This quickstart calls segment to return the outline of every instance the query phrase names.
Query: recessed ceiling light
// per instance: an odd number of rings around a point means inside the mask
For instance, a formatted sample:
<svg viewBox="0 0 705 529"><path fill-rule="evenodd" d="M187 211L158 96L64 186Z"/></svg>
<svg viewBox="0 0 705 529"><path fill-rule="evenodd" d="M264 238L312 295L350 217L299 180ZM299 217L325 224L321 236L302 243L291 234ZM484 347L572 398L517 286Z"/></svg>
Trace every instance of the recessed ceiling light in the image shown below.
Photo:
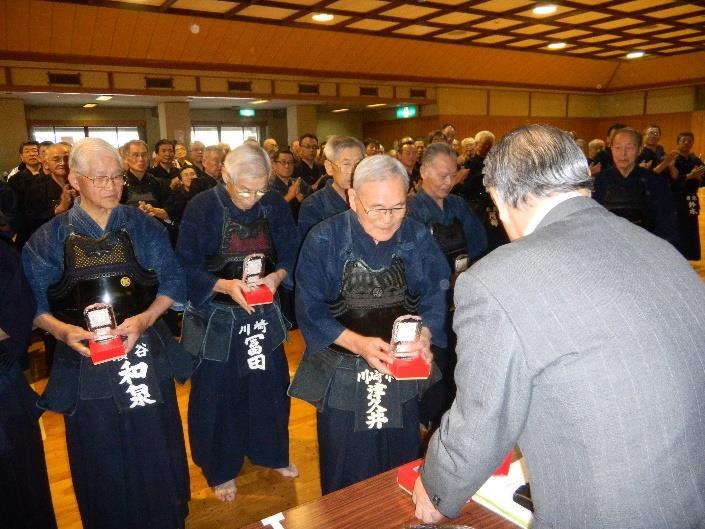
<svg viewBox="0 0 705 529"><path fill-rule="evenodd" d="M538 15L546 15L555 13L557 10L557 6L553 4L539 4L532 10L533 14Z"/></svg>
<svg viewBox="0 0 705 529"><path fill-rule="evenodd" d="M626 56L627 59L635 59L643 57L646 53L642 51L634 51L629 53Z"/></svg>
<svg viewBox="0 0 705 529"><path fill-rule="evenodd" d="M337 113L346 112L350 110L349 108L339 108L341 109L337 109L330 111L333 113Z"/></svg>
<svg viewBox="0 0 705 529"><path fill-rule="evenodd" d="M567 44L564 42L555 42L548 45L547 48L553 50L558 50L566 48Z"/></svg>
<svg viewBox="0 0 705 529"><path fill-rule="evenodd" d="M83 108L92 108L97 106L97 104L95 103L88 103L83 105Z"/></svg>
<svg viewBox="0 0 705 529"><path fill-rule="evenodd" d="M314 21L321 22L328 22L334 19L334 15L327 13L317 13L311 16Z"/></svg>
<svg viewBox="0 0 705 529"><path fill-rule="evenodd" d="M377 103L375 104L369 104L365 106L368 108L374 108L386 106L386 103Z"/></svg>
<svg viewBox="0 0 705 529"><path fill-rule="evenodd" d="M101 95L101 96L96 97L96 101L108 101L112 99L112 96L105 95Z"/></svg>
<svg viewBox="0 0 705 529"><path fill-rule="evenodd" d="M258 100L252 101L251 104L254 105L262 104L270 101L266 99L260 99Z"/></svg>

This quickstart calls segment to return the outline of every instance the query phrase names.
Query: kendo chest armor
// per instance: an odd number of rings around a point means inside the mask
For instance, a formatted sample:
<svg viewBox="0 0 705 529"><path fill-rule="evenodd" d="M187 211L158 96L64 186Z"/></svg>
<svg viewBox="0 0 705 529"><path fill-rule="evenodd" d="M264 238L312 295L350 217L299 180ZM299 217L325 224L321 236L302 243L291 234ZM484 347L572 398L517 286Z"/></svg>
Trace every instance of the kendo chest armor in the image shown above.
<svg viewBox="0 0 705 529"><path fill-rule="evenodd" d="M457 216L450 225L444 225L440 223L435 223L431 225L431 231L434 238L438 244L441 250L446 257L452 270L456 270L456 257L467 253L467 242L462 225Z"/></svg>
<svg viewBox="0 0 705 529"><path fill-rule="evenodd" d="M266 218L261 218L249 224L240 223L228 218L224 221L220 246L217 252L208 257L206 261L206 269L221 279L243 279L243 265L245 257L254 253L261 253L265 255L265 276L275 270L276 253L270 237L269 226ZM217 293L213 299L218 302L236 304L228 294Z"/></svg>
<svg viewBox="0 0 705 529"><path fill-rule="evenodd" d="M144 268L137 262L131 240L127 232L123 230L116 232L109 232L98 240L78 234L72 234L64 241L64 270L62 278L48 289L47 295L52 313L56 318L64 322L85 327L84 308L95 303L111 303L118 323L147 309L156 297L158 289L158 280L155 272Z"/></svg>
<svg viewBox="0 0 705 529"><path fill-rule="evenodd" d="M379 270L374 270L361 260L350 260L344 265L341 291L337 299L328 305L335 319L348 329L364 336L377 336L388 342L390 341L394 321L397 317L408 314L416 314L420 296L412 296L408 291L403 261L399 257L393 256L390 267ZM332 343L331 348L341 353L352 354L348 350Z"/></svg>
<svg viewBox="0 0 705 529"><path fill-rule="evenodd" d="M605 194L604 205L609 211L631 222L648 230L652 230L653 228L650 218L646 196L646 188L643 177L638 177L635 186L627 186L625 182L620 181L610 183Z"/></svg>

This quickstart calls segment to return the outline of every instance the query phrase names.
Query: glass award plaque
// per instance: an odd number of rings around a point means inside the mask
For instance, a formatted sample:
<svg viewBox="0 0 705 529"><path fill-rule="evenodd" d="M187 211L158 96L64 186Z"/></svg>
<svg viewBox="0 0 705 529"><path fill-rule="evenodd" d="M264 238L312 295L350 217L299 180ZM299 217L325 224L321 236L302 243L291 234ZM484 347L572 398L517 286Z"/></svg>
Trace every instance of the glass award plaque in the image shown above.
<svg viewBox="0 0 705 529"><path fill-rule="evenodd" d="M411 315L405 315L397 318L394 323L392 331L391 348L391 353L394 359L393 363L390 366L390 370L395 379L402 380L425 379L429 377L431 366L417 351L412 351L412 346L420 337L422 325L422 320L419 316Z"/></svg>
<svg viewBox="0 0 705 529"><path fill-rule="evenodd" d="M246 256L243 263L243 282L248 286L247 290L243 292L246 302L252 306L273 303L273 294L268 287L260 282L264 277L265 267L265 255L261 253L257 253Z"/></svg>
<svg viewBox="0 0 705 529"><path fill-rule="evenodd" d="M126 356L122 338L113 334L117 325L112 305L104 303L97 303L84 308L84 315L88 330L94 334L94 338L90 340L88 344L91 356L92 364L97 365L107 361L124 359Z"/></svg>

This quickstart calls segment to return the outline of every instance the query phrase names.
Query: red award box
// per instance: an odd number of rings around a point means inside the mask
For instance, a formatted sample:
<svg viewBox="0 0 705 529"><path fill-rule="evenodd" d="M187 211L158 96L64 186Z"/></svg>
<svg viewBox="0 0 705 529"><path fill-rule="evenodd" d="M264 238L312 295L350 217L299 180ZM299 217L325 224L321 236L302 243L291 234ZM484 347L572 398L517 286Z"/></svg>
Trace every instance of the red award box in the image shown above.
<svg viewBox="0 0 705 529"><path fill-rule="evenodd" d="M397 473L397 482L400 488L412 495L416 480L419 475L419 470L423 462L423 457L405 464L399 467ZM492 475L507 475L508 473L512 457L512 452L510 452L500 466L495 471Z"/></svg>
<svg viewBox="0 0 705 529"><path fill-rule="evenodd" d="M92 363L96 365L109 361L122 359L126 358L125 349L121 337L116 336L111 339L98 341L90 340L89 345Z"/></svg>
<svg viewBox="0 0 705 529"><path fill-rule="evenodd" d="M390 370L393 377L398 380L405 380L426 379L430 376L431 366L430 364L426 362L422 356L419 355L411 358L394 358L394 362L390 366Z"/></svg>
<svg viewBox="0 0 705 529"><path fill-rule="evenodd" d="M249 291L245 291L243 292L245 300L250 306L269 304L273 302L273 294L269 288L265 284L262 284L251 287Z"/></svg>

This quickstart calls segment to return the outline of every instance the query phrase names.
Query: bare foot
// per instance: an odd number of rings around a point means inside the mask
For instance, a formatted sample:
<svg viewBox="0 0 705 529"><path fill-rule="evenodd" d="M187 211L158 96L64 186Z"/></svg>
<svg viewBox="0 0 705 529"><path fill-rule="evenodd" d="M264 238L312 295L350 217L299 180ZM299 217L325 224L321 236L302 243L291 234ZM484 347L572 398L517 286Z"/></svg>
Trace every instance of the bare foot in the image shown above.
<svg viewBox="0 0 705 529"><path fill-rule="evenodd" d="M273 469L278 472L283 476L290 478L295 478L299 476L299 472L296 466L292 462L286 467Z"/></svg>
<svg viewBox="0 0 705 529"><path fill-rule="evenodd" d="M234 480L230 480L226 482L221 484L214 487L214 491L215 495L220 501L225 502L232 502L235 498L237 488Z"/></svg>

